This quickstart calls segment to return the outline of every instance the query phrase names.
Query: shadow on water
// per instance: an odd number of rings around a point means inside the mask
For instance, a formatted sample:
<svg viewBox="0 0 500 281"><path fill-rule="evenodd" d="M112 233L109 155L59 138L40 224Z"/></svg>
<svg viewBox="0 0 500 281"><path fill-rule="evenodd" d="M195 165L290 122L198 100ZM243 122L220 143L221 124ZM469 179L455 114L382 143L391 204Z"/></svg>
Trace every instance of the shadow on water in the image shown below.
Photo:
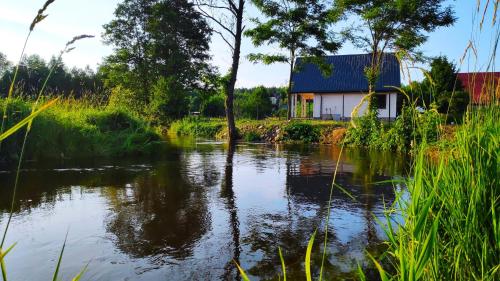
<svg viewBox="0 0 500 281"><path fill-rule="evenodd" d="M341 148L326 146L280 146L256 144L241 144L231 147L217 142L174 139L161 155L146 159L120 159L101 161L31 164L22 173L17 206L8 242L21 242L7 259L13 279L50 278L52 262L66 230L70 225L70 237L65 254L63 276L74 274L88 261L92 261L87 276L92 280L207 280L233 280L241 278L234 265L234 260L247 269L253 280L274 280L281 272L278 247L282 248L290 280L303 279L304 274L303 263L307 242L314 230L319 229L313 254L313 271L317 273L321 262L321 250L332 174ZM384 237L373 215L383 220L383 206L394 201L394 187L391 183L373 184L404 175L409 163L404 155L362 150L343 150L337 180L356 200L337 189L333 193L332 214L328 223L329 229L326 275L327 280L350 279L358 263L367 266L366 249L376 254ZM3 227L9 204L13 172L5 170L0 175L0 226Z"/></svg>

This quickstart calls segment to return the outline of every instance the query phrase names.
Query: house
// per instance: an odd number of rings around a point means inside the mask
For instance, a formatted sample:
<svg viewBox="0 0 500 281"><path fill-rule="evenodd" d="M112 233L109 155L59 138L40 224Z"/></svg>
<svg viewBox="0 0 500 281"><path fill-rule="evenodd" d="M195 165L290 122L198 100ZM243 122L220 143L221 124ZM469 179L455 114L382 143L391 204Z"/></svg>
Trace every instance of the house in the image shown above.
<svg viewBox="0 0 500 281"><path fill-rule="evenodd" d="M468 92L471 96L471 102L474 104L483 104L491 101L491 98L496 92L497 96L500 92L497 88L500 88L500 72L477 72L473 73L458 73L457 77L460 81L464 90ZM495 97L498 99L499 97Z"/></svg>
<svg viewBox="0 0 500 281"><path fill-rule="evenodd" d="M327 77L323 75L317 65L310 63L302 63L302 58L297 59L297 70L292 74L290 100L291 118L308 118L342 120L349 119L353 110L368 92L368 83L364 73L365 68L369 66L371 61L371 54L359 54L355 55L338 55L325 57L327 63L333 66L333 73ZM381 119L394 119L397 114L396 108L397 102L397 87L401 86L400 67L399 62L393 54L386 54L383 58L380 75L375 86L377 108ZM364 102L357 113L359 117L367 110L367 102Z"/></svg>

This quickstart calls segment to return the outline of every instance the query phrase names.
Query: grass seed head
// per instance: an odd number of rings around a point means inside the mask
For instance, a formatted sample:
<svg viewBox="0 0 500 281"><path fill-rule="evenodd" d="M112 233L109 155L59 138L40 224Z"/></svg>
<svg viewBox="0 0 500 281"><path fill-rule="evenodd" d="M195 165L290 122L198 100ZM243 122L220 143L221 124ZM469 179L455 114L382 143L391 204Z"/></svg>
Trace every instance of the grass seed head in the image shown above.
<svg viewBox="0 0 500 281"><path fill-rule="evenodd" d="M47 0L41 9L39 9L37 14L32 22L30 26L30 31L33 31L34 27L40 22L44 20L48 15L44 14L44 13L50 4L51 4L56 0Z"/></svg>

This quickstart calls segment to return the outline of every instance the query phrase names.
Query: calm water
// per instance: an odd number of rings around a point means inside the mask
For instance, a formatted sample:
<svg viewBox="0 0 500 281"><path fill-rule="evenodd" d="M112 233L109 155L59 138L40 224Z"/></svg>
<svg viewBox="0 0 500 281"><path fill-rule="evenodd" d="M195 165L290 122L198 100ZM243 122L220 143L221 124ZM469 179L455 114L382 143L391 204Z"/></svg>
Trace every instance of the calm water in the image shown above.
<svg viewBox="0 0 500 281"><path fill-rule="evenodd" d="M30 164L22 173L17 205L6 244L19 243L6 259L10 280L50 280L66 233L70 230L62 267L62 277L67 281L90 262L84 280L234 280L239 278L232 261L237 260L253 276L253 280L276 280L280 270L278 247L282 247L290 281L304 278L303 262L307 243L315 229L320 229L314 249L313 264L318 265L321 259L320 250L326 218L328 199L332 175L340 149L328 146L279 146L259 144L239 144L233 152L221 143L181 140L175 139L154 159L133 159L95 162ZM365 249L376 253L384 236L372 213L383 220L383 203L393 203L395 195L392 184L372 184L404 175L408 163L401 155L357 150L344 150L338 170L337 181L357 199L355 201L338 190L334 192L331 217L329 223L327 275L331 280L348 278L359 263L367 264ZM0 176L0 227L3 232L8 215L13 178L13 172L1 171Z"/></svg>

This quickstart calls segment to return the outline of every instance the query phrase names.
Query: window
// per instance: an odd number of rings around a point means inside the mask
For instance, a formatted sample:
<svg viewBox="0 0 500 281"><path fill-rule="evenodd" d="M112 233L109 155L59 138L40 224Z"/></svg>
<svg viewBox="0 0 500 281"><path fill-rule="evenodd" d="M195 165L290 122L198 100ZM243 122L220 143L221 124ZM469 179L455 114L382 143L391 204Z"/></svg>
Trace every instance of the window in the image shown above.
<svg viewBox="0 0 500 281"><path fill-rule="evenodd" d="M386 109L387 102L387 95L375 95L375 99L374 100L375 104L377 107L377 109Z"/></svg>

